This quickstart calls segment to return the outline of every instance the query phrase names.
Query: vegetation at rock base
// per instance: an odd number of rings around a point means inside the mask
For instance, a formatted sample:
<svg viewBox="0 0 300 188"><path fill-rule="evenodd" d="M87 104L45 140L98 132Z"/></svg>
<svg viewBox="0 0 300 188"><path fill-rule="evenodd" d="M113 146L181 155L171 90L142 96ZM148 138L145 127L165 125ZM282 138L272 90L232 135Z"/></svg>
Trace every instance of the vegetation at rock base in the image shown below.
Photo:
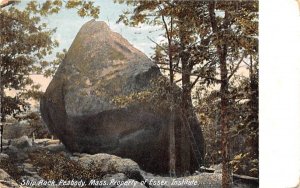
<svg viewBox="0 0 300 188"><path fill-rule="evenodd" d="M98 167L93 165L88 170L75 161L71 160L65 153L51 153L46 150L41 150L32 153L28 156L34 166L39 167L38 172L40 176L46 180L53 180L57 181L62 180L79 180L88 181L92 179L98 179L106 175L101 172Z"/></svg>
<svg viewBox="0 0 300 188"><path fill-rule="evenodd" d="M8 173L14 180L18 180L20 179L23 174L24 176L24 171L17 167L17 164L20 162L14 159L16 158L8 157L10 158L5 159L1 159L0 162L0 169L2 169Z"/></svg>
<svg viewBox="0 0 300 188"><path fill-rule="evenodd" d="M64 152L57 153L49 152L48 150L39 148L39 150L28 152L28 159L26 159L27 163L29 161L37 170L38 175L45 180L53 180L57 182L61 180L78 180L78 181L82 180L88 182L92 179L101 179L105 175L109 174L110 170L109 169L105 172L102 172L100 168L95 164L91 163L89 168L85 168L81 166L77 161L71 160L69 156ZM19 182L22 180L22 176L27 175L26 172L19 167L17 167L21 165L26 161L19 160L15 160L16 157L11 156L7 159L1 159L0 164L0 168L4 170L15 180ZM111 170L111 175L115 172L113 168Z"/></svg>

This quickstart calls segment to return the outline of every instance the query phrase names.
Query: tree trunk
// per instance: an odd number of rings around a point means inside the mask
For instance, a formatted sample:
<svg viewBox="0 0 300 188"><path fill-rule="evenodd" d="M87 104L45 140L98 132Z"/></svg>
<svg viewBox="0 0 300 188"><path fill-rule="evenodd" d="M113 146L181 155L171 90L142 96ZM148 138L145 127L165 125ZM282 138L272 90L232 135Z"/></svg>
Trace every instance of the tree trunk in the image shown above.
<svg viewBox="0 0 300 188"><path fill-rule="evenodd" d="M182 55L182 88L181 105L183 116L187 118L183 119L188 121L186 122L181 122L181 139L180 137L181 143L181 150L180 148L181 156L181 172L184 173L189 172L190 170L191 157L190 154L191 153L190 142L188 134L189 134L187 129L186 131L186 127L187 126L190 126L192 117L192 105L190 87L190 73L189 69L187 65L188 56L185 54ZM187 125L185 126L184 127L184 123Z"/></svg>
<svg viewBox="0 0 300 188"><path fill-rule="evenodd" d="M169 76L170 87L171 103L170 112L169 131L169 172L172 177L176 176L176 149L175 130L175 103L174 84L174 80L173 61L173 56L171 48L172 42L173 19L171 16L171 20L170 33L168 27L168 26L163 15L162 16L162 21L163 21L167 37L168 42L168 46L169 66L169 71L170 75Z"/></svg>
<svg viewBox="0 0 300 188"><path fill-rule="evenodd" d="M0 143L0 151L2 154L3 147L2 149L3 145L2 143L3 139L3 125L2 121L4 120L2 112L3 112L2 109L2 97L3 99L2 95L3 97L2 91L3 91L2 87L3 89L1 82L1 72L0 75L0 140L1 138Z"/></svg>
<svg viewBox="0 0 300 188"><path fill-rule="evenodd" d="M170 111L171 115L169 125L169 158L170 156L169 163L169 172L171 177L177 176L176 175L176 157L175 140L175 116L173 107L172 106Z"/></svg>
<svg viewBox="0 0 300 188"><path fill-rule="evenodd" d="M190 157L191 149L190 142L188 134L189 134L187 129L186 131L186 126L190 126L192 117L192 113L193 109L191 95L191 80L190 76L192 69L188 62L190 57L190 54L186 51L186 47L188 43L187 38L188 40L188 34L186 30L187 29L185 25L184 24L185 19L184 18L185 15L181 15L179 19L180 19L179 29L180 47L180 54L179 52L182 68L182 84L181 103L182 115L186 118L183 118L183 121L187 120L187 122L182 122L181 125L181 134L180 154L181 158L180 163L181 169L181 173L185 173L190 171L191 155Z"/></svg>
<svg viewBox="0 0 300 188"><path fill-rule="evenodd" d="M229 162L230 162L229 153L229 124L228 115L229 101L228 94L229 96L228 85L229 83L227 66L226 62L227 54L227 48L226 41L222 44L217 44L217 53L219 60L220 65L221 83L220 91L221 105L221 112L220 116L221 132L222 159L222 188L230 188L232 183L231 178L231 170ZM215 12L215 2L209 2L209 13L211 24L212 30L216 35L224 40L226 40L226 36L219 35L222 28L218 27ZM223 28L224 30L228 29L229 25L228 13L226 10L224 19Z"/></svg>
<svg viewBox="0 0 300 188"><path fill-rule="evenodd" d="M4 87L2 79L3 79L2 76L2 68L1 66L0 73L0 117L1 125L4 121L5 123L5 119L4 104Z"/></svg>
<svg viewBox="0 0 300 188"><path fill-rule="evenodd" d="M256 132L258 132L258 125L259 127L258 117L258 77L257 79L258 74L257 70L254 69L256 69L254 64L253 63L253 59L251 55L250 58L249 76L250 80L250 100L249 105L250 103L251 114L249 118L249 121L251 121L250 126L249 128ZM253 158L258 158L258 138L257 136L253 136L255 137L251 138L251 154Z"/></svg>
<svg viewBox="0 0 300 188"><path fill-rule="evenodd" d="M223 47L223 52L220 57L220 61L221 81L221 86L220 90L221 100L221 113L220 122L221 126L222 142L222 188L227 188L231 187L231 173L230 166L229 161L230 163L229 152L229 127L228 122L229 124L228 117L228 111L229 103L228 94L229 96L228 87L228 78L227 76L228 74L226 62L226 47Z"/></svg>
<svg viewBox="0 0 300 188"><path fill-rule="evenodd" d="M3 108L4 94L4 87L2 81L2 67L0 67L0 135L1 133L0 138L1 136L0 145L0 152L2 153L3 148L2 148L3 146L3 142L2 144L3 138L3 124L5 120L4 107Z"/></svg>

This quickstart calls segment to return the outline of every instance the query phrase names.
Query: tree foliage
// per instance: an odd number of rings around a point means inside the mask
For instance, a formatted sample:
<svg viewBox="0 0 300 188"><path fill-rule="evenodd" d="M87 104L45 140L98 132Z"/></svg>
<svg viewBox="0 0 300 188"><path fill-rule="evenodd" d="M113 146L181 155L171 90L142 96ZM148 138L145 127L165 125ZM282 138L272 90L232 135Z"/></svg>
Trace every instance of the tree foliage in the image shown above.
<svg viewBox="0 0 300 188"><path fill-rule="evenodd" d="M236 117L237 108L250 111L246 119L250 122L254 122L252 132L257 133L258 127L257 112L258 114L257 102L258 98L257 89L256 73L251 74L250 79L244 81L244 85L248 85L255 94L247 96L251 102L246 105L242 105L238 104L234 97L240 93L242 89L242 83L236 88L235 78L241 66L251 58L257 59L258 55L258 2L242 1L187 1L129 1L119 0L120 3L126 3L134 6L134 10L124 12L119 21L123 21L126 24L134 26L141 24L160 25L164 30L164 36L168 42L157 43L153 59L157 62L161 69L167 71L168 76L172 77L172 71L178 80L173 82L180 82L182 89L182 108L194 110L192 106L192 94L195 87L200 87L205 89L219 87L221 88L213 92L206 97L210 98L214 95L214 100L207 99L209 103L208 111L202 113L202 117L208 117L213 114L214 118L208 118L211 125L216 116L221 126L211 126L212 130L215 130L214 134L221 137L213 147L221 143L221 148L216 149L217 153L221 152L221 157L223 165L223 186L228 187L230 183L230 173L231 169L230 159L234 157L229 152L232 142L231 138L232 122L241 117ZM252 142L258 138L252 135ZM207 155L215 155L212 153L207 153ZM204 128L209 125L203 124ZM255 144L251 146L255 148Z"/></svg>
<svg viewBox="0 0 300 188"><path fill-rule="evenodd" d="M229 84L229 97L231 101L228 112L229 122L229 155L233 173L247 175L257 177L258 175L258 87L254 89L250 87L251 82L249 75L236 75ZM206 150L207 152L205 158L206 164L212 165L213 164L218 164L222 162L221 149L222 151L221 142L220 108L221 104L219 91L215 88L198 87L195 94L196 102L195 107L203 126L203 130L206 141ZM258 73L256 70L255 73L254 81L258 85ZM253 97L253 93L257 93L255 97ZM250 72L250 67L248 67L248 71Z"/></svg>
<svg viewBox="0 0 300 188"><path fill-rule="evenodd" d="M87 16L91 16L97 19L99 12L99 7L95 6L92 1L63 1L59 0L49 1L41 1L43 2L33 1L29 1L24 9L17 6L18 1L11 1L1 5L0 14L0 26L1 24L0 39L0 68L1 88L0 92L1 100L1 118L3 122L6 114L16 114L21 111L24 111L28 105L24 100L31 97L38 98L41 92L39 90L39 86L33 82L31 75L35 75L38 74L46 76L50 76L52 75L63 58L66 51L56 54L56 59L50 61L49 58L55 48L59 46L58 41L53 39L53 34L56 29L49 29L46 23L42 23L42 17L58 13L63 8L72 9L76 8L78 15L82 17ZM17 94L13 97L6 94L8 90L12 90Z"/></svg>

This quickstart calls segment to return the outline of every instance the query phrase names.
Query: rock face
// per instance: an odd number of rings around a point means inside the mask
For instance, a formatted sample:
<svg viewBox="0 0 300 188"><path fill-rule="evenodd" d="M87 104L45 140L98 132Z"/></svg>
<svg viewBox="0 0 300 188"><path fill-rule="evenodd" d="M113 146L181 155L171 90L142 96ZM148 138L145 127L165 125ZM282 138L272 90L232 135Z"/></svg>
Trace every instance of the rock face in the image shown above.
<svg viewBox="0 0 300 188"><path fill-rule="evenodd" d="M115 97L128 95L134 92L143 91L150 87L150 80L162 76L157 66L119 34L111 31L109 27L103 22L92 20L83 25L73 42L64 60L58 69L54 77L41 100L41 110L42 116L50 131L58 137L70 152L77 152L93 154L98 153L108 153L123 157L132 159L138 163L142 169L152 172L168 173L168 129L169 115L167 111L165 114L157 113L142 105L129 105L122 107L115 105L112 101ZM200 137L196 140L202 140L202 135L200 127L194 132L199 132ZM204 144L199 141L199 149ZM191 166L196 166L191 160Z"/></svg>

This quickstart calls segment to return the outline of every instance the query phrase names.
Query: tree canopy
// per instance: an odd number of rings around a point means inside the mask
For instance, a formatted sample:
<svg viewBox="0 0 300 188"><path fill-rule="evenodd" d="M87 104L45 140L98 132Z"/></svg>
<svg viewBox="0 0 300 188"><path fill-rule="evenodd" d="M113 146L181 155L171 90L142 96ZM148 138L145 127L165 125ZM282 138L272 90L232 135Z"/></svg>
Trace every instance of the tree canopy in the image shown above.
<svg viewBox="0 0 300 188"><path fill-rule="evenodd" d="M53 49L60 44L52 37L57 29L48 28L47 24L42 21L43 17L53 14L58 14L62 8L71 9L77 9L77 12L80 17L90 16L98 19L100 9L91 1L69 1L55 0L53 1L29 1L25 8L18 7L18 1L7 1L2 4L0 10L0 23L1 27L0 36L0 74L1 82L0 86L1 106L1 118L3 122L6 115L19 113L21 111L25 110L27 105L25 99L32 97L38 98L40 94L39 86L33 82L31 75L40 74L47 76L52 75L63 58L66 51L56 54L56 59L50 59L49 56L53 53ZM17 92L15 96L5 94L10 90Z"/></svg>
<svg viewBox="0 0 300 188"><path fill-rule="evenodd" d="M162 70L166 70L171 81L176 77L175 83L179 82L182 89L181 100L182 109L187 109L187 116L189 117L194 109L192 102L193 92L195 87L207 90L212 87L220 87L220 89L215 91L216 103L210 105L216 105L217 110L213 112L217 119L220 126L216 127L222 136L219 143L222 145L221 155L223 167L223 187L229 187L230 181L231 168L230 161L231 157L230 140L230 133L232 122L231 115L235 113L235 109L238 105L237 93L233 92L237 90L241 92L243 88L236 88L239 72L241 65L245 65L249 68L250 79L246 80L251 95L244 97L250 100L248 109L252 112L247 114L252 117L247 119L257 123L252 123L252 131L256 134L258 130L257 110L258 90L257 92L258 54L258 1L241 1L179 1L175 0L171 1L129 1L119 0L118 3L126 3L134 6L134 10L125 12L120 16L120 20L126 24L134 26L141 24L160 25L165 31L164 36L167 42L158 43L153 58L158 64ZM254 144L253 156L257 158L257 146ZM240 87L247 87L239 81ZM252 135L253 140L257 140L257 136Z"/></svg>

